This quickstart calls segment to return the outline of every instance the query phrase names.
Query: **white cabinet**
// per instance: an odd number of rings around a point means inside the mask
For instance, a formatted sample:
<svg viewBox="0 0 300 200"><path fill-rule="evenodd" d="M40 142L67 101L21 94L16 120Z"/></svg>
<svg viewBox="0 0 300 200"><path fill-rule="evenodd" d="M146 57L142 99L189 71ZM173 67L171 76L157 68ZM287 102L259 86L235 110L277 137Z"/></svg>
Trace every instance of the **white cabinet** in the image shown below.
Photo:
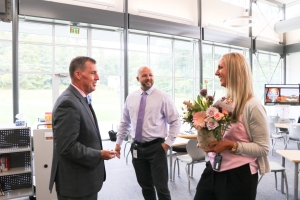
<svg viewBox="0 0 300 200"><path fill-rule="evenodd" d="M32 173L32 157L31 134L30 127L15 127L11 128L0 128L0 157L10 157L10 169L5 172L0 172L0 183L5 195L4 196L0 196L0 200L7 199L11 199L28 196L32 197L34 194L33 186L32 182L33 178Z"/></svg>
<svg viewBox="0 0 300 200"><path fill-rule="evenodd" d="M41 200L56 200L57 198L55 186L55 184L52 190L52 193L50 193L49 188L52 161L53 149L53 136L52 129L33 129L34 157L35 178L36 190L36 199Z"/></svg>

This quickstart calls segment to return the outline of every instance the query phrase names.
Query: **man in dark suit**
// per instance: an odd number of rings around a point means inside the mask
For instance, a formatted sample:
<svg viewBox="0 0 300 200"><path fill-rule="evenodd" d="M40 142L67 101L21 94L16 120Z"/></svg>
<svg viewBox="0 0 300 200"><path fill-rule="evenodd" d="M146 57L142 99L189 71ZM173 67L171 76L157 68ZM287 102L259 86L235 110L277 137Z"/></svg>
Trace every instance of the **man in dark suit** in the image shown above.
<svg viewBox="0 0 300 200"><path fill-rule="evenodd" d="M103 150L101 138L96 116L91 106L88 101L88 94L94 91L99 77L97 73L96 62L94 59L87 57L76 57L70 62L69 71L71 79L71 84L60 96L57 100L54 106L52 120L54 140L53 145L53 157L50 181L49 188L51 193L55 181L58 200L84 199L91 200L97 200L97 194L100 190L106 178L104 160L108 160L115 157L116 151Z"/></svg>

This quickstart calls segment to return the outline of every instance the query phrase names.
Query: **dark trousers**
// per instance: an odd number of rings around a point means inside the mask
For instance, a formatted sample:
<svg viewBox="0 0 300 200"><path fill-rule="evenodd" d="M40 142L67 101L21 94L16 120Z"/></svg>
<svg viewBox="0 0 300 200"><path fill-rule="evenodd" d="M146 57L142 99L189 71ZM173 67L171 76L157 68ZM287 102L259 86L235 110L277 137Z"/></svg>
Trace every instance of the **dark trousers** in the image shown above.
<svg viewBox="0 0 300 200"><path fill-rule="evenodd" d="M166 154L160 142L158 142L149 146L145 147L140 146L135 144L134 142L131 147L131 154L134 147L137 151L137 158L132 157L132 161L136 174L137 180L142 189L142 193L145 200L156 200L155 188L157 193L159 200L171 200L170 192L168 186L168 168ZM136 147L133 146L136 145Z"/></svg>
<svg viewBox="0 0 300 200"><path fill-rule="evenodd" d="M97 200L98 193L97 193L90 195L82 197L73 197L61 196L61 195L57 193L57 196L58 200Z"/></svg>
<svg viewBox="0 0 300 200"><path fill-rule="evenodd" d="M197 189L194 200L242 200L240 199L247 200L255 200L256 196L258 179L258 173L252 175L251 173L249 164L244 165L240 167L222 172L215 172L212 168L210 161L208 161L198 184Z"/></svg>

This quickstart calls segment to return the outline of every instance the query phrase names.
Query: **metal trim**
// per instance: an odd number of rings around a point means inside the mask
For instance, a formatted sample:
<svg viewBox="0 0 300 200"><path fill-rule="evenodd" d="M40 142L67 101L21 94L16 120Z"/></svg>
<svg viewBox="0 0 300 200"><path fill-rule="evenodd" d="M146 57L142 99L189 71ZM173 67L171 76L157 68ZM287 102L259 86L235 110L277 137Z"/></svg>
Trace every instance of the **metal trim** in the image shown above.
<svg viewBox="0 0 300 200"><path fill-rule="evenodd" d="M80 22L92 24L96 24L109 26L120 27L124 28L124 14L122 13L110 11L79 6L60 3L46 1L34 0L19 0L20 3L19 8L19 14L21 15L38 17L45 18L53 19L64 20L72 22Z"/></svg>
<svg viewBox="0 0 300 200"><path fill-rule="evenodd" d="M198 26L194 26L178 23L162 20L151 18L140 16L129 14L129 29L141 30L146 31L160 33L179 36L192 38L199 39L200 39L200 31Z"/></svg>

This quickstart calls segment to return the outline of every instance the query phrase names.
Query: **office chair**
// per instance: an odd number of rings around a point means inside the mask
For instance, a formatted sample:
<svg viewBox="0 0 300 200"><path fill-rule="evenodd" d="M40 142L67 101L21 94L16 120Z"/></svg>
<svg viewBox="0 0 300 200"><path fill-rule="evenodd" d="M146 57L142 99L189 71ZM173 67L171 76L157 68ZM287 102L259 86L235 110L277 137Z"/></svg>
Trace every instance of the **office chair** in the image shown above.
<svg viewBox="0 0 300 200"><path fill-rule="evenodd" d="M205 157L206 157L206 153L200 148L197 147L197 141L193 139L192 139L187 143L186 147L188 154L184 155L180 155L176 156L174 163L173 180L175 180L175 176L176 164L177 161L178 171L178 176L180 176L179 166L178 161L179 163L179 160L186 163L186 167L185 167L187 178L188 176L188 188L190 192L190 177L194 176L193 175L193 165L197 163L206 162ZM192 165L192 168L190 173L189 166Z"/></svg>
<svg viewBox="0 0 300 200"><path fill-rule="evenodd" d="M277 134L275 124L273 123L269 123L270 138L272 143L271 154L273 157L273 150L276 143L276 140L279 139L283 139L284 145L286 144L285 141L285 136L281 134Z"/></svg>
<svg viewBox="0 0 300 200"><path fill-rule="evenodd" d="M132 137L131 137L130 133L127 135L128 139L126 143L125 142L124 150L124 154L123 154L125 158L125 154L126 155L126 164L128 164L128 157L130 153L130 150L131 144L133 141ZM125 153L126 147L128 143L129 145L129 150L127 154L127 156Z"/></svg>
<svg viewBox="0 0 300 200"><path fill-rule="evenodd" d="M268 123L278 123L279 119L279 116L268 116Z"/></svg>
<svg viewBox="0 0 300 200"><path fill-rule="evenodd" d="M270 166L271 173L272 172L274 172L275 180L275 187L277 191L277 172L279 172L283 173L286 187L286 199L288 200L288 187L287 178L285 170L285 168L279 164L275 162L269 162ZM258 185L261 180L263 176L260 176L259 180L258 181Z"/></svg>
<svg viewBox="0 0 300 200"><path fill-rule="evenodd" d="M300 150L300 126L295 124L290 124L289 130L289 134L286 142L284 148L285 150L287 147L287 145L289 141L293 141L296 142L298 150Z"/></svg>

